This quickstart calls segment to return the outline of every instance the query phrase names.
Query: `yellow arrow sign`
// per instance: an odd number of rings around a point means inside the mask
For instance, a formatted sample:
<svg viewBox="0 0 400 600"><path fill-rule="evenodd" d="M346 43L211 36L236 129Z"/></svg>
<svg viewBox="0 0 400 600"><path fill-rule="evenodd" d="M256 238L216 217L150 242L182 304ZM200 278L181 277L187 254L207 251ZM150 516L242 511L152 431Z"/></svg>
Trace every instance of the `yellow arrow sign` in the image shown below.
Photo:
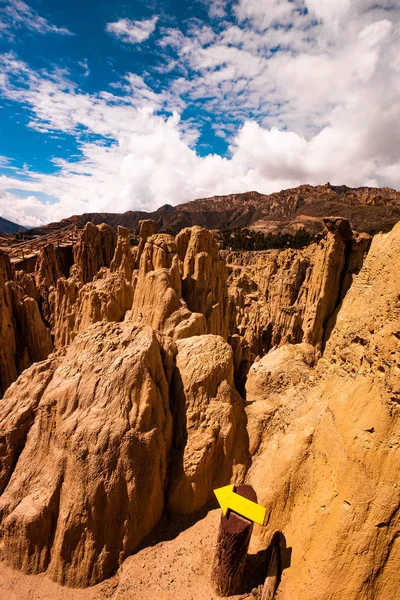
<svg viewBox="0 0 400 600"><path fill-rule="evenodd" d="M263 525L266 513L266 509L258 504L247 499L234 492L234 485L229 485L213 490L221 507L223 513L225 516L229 508L240 515L261 525Z"/></svg>

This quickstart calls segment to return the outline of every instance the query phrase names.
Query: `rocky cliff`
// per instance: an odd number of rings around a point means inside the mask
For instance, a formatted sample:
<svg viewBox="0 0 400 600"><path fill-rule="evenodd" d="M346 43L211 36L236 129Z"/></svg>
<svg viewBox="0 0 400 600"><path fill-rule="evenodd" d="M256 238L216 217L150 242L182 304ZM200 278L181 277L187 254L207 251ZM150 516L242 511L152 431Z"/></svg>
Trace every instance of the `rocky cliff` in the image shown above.
<svg viewBox="0 0 400 600"><path fill-rule="evenodd" d="M324 218L326 230L317 242L302 250L294 250L255 252L224 252L228 264L229 276L228 283L230 343L234 349L236 382L242 392L250 364L275 347L283 344L307 342L321 351L329 337L335 315L354 278L360 270L371 240L367 234L353 234L347 221L341 218Z"/></svg>
<svg viewBox="0 0 400 600"><path fill-rule="evenodd" d="M80 333L65 351L31 367L8 389L0 405L0 492L0 513L2 545L1 557L9 564L28 573L46 572L54 581L71 586L88 586L108 578L152 529L160 518L166 502L177 512L189 513L203 506L212 496L213 487L229 479L243 482L249 461L244 403L233 387L233 366L231 349L221 337L207 335L185 340L187 348L198 344L202 357L202 373L187 359L185 347L158 337L151 327L127 321L123 323L97 323ZM167 478L168 466L175 473Z"/></svg>
<svg viewBox="0 0 400 600"><path fill-rule="evenodd" d="M0 252L0 334L1 338L0 351L0 391L2 395L7 388L17 377L20 373L34 362L44 360L53 349L50 332L44 321L39 309L38 301L40 297L33 278L27 275L16 275L7 255Z"/></svg>
<svg viewBox="0 0 400 600"><path fill-rule="evenodd" d="M5 559L16 568L32 573L48 570L49 575L60 583L70 585L89 585L108 577L154 526L163 511L168 457L172 437L171 416L168 399L168 385L163 368L160 345L154 332L149 328L126 323L94 326L77 338L63 357L55 357L29 370L8 390L1 404L1 446L6 452L2 452L1 479L3 483L0 510Z"/></svg>
<svg viewBox="0 0 400 600"><path fill-rule="evenodd" d="M388 231L400 218L400 192L387 188L350 188L346 186L334 186L329 184L316 186L304 185L267 195L253 191L244 193L200 199L175 206L165 205L151 213L131 211L122 214L106 213L93 213L73 216L58 223L53 223L41 228L32 230L31 234L43 235L55 230L73 225L82 228L90 221L96 224L107 223L114 227L121 225L133 229L138 227L142 219L153 219L159 228L176 234L183 228L197 225L211 229L238 228L249 227L265 233L279 231L295 232L302 227L313 233L322 231L321 219L326 215L343 216L349 220L353 229L359 232L375 233L381 231Z"/></svg>
<svg viewBox="0 0 400 600"><path fill-rule="evenodd" d="M292 552L290 568L283 571L279 597L305 599L338 598L389 599L396 596L400 581L398 570L400 519L399 455L400 381L399 359L400 293L397 274L400 267L400 225L390 233L375 237L363 267L344 299L322 359L315 365L310 347L291 345L274 350L250 369L247 387L250 446L253 457L248 479L261 493L260 500L268 509L268 525L256 532L262 547L276 531L283 531Z"/></svg>
<svg viewBox="0 0 400 600"><path fill-rule="evenodd" d="M132 251L128 231L120 227L117 238L109 227L87 224L74 248L74 262L67 277L62 273L56 252L51 245L41 250L34 275L15 274L7 258L3 256L1 288L8 303L8 287L22 294L22 281L30 295L22 303L36 307L37 319L28 321L12 304L9 320L20 318L20 331L15 327L1 360L6 361L19 341L17 332L34 353L23 367L36 363L7 389L0 405L0 509L2 557L9 564L30 574L45 571L56 581L71 586L89 586L110 576L153 528L166 506L179 513L192 513L211 499L214 487L229 479L242 483L250 462L244 403L234 386L232 350L226 341L227 326L225 265L212 234L200 228L186 229L177 238L157 233L154 223L143 222L139 246ZM5 366L2 372L4 390L20 373ZM36 349L43 329L50 346ZM202 371L198 371L196 356L201 358Z"/></svg>
<svg viewBox="0 0 400 600"><path fill-rule="evenodd" d="M40 341L42 359L52 350L49 333L55 348L59 349L71 343L76 335L92 324L101 321L118 322L128 318L178 339L207 333L220 335L230 343L234 352L235 379L238 389L244 394L244 383L250 364L274 347L287 343L308 342L321 349L329 335L335 313L352 282L352 278L361 268L370 240L367 234L353 234L344 218L325 218L325 231L316 242L302 250L269 251L258 253L228 253L221 257L216 241L210 232L199 227L183 229L176 238L167 234L157 234L155 222L142 221L138 248L131 247L129 231L121 226L117 234L107 225L95 226L89 222L79 236L73 251L73 265L66 269L51 243L40 250L33 276L19 272L16 277L24 287L24 294L34 299L40 310L35 319L44 325L38 333L39 338L48 337L47 342ZM21 372L21 368L13 370L3 389ZM40 355L34 352L34 359L26 357L24 368ZM25 344L17 326L15 332Z"/></svg>
<svg viewBox="0 0 400 600"><path fill-rule="evenodd" d="M326 217L324 233L307 249L221 255L213 235L200 227L184 228L178 236L157 233L155 222L142 222L138 247L132 247L129 230L88 224L75 244L73 265L64 265L52 245L42 249L33 274L14 271L6 255L0 254L0 309L1 321L0 372L3 397L0 401L0 555L7 564L31 574L45 572L54 580L68 586L89 586L109 577L153 529L165 510L187 515L201 509L213 496L213 489L228 482L253 484L268 515L265 527L255 527L254 550L265 550L278 530L284 534L292 560L284 565L278 596L284 600L394 599L398 586L399 480L398 455L400 388L400 293L397 274L400 267L400 224L386 235L354 234L345 218Z"/></svg>

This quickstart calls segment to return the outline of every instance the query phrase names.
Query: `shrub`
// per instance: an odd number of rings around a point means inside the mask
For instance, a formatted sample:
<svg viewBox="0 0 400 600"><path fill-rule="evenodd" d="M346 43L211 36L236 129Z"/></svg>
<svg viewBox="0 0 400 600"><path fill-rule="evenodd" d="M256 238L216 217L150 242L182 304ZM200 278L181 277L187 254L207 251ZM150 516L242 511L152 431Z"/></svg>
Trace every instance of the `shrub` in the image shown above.
<svg viewBox="0 0 400 600"><path fill-rule="evenodd" d="M308 231L303 228L299 229L295 234L281 233L272 234L272 233L265 234L261 232L250 230L246 228L239 228L241 229L229 230L226 229L221 231L221 245L222 249L243 250L250 251L291 248L299 249L307 246L314 241L314 237Z"/></svg>

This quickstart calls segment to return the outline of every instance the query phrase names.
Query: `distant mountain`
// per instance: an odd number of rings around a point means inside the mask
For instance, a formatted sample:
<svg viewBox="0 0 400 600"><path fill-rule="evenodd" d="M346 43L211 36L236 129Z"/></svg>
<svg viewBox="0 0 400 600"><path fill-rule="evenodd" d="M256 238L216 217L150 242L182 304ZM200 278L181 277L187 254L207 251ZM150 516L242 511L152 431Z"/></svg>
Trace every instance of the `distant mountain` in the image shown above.
<svg viewBox="0 0 400 600"><path fill-rule="evenodd" d="M0 233L5 233L10 234L20 232L24 232L28 230L25 227L21 226L1 217L0 218Z"/></svg>
<svg viewBox="0 0 400 600"><path fill-rule="evenodd" d="M200 225L212 229L230 229L246 227L265 232L287 231L292 233L302 227L313 233L323 230L321 218L325 216L342 216L348 218L354 230L375 233L379 231L388 231L400 218L400 192L387 188L350 188L346 186L334 186L329 184L321 186L303 185L268 195L264 195L254 191L245 193L199 199L175 206L165 205L151 213L140 211L129 211L122 214L114 213L90 213L74 216L38 229L30 230L34 234L44 234L74 224L81 228L89 221L98 224L105 222L115 227L121 225L133 229L137 228L140 220L150 218L156 221L160 230L167 230L175 234L186 226Z"/></svg>

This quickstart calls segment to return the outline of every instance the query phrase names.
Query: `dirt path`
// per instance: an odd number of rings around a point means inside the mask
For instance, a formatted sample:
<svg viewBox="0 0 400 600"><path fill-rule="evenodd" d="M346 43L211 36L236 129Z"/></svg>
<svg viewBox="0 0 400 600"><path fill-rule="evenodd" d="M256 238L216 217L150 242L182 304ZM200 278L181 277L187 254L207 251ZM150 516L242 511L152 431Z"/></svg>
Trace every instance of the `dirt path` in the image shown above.
<svg viewBox="0 0 400 600"><path fill-rule="evenodd" d="M62 587L51 581L45 574L29 576L14 570L0 561L0 600L102 600L106 599L119 600L217 600L209 584L209 576L220 515L220 510L216 509L200 516L195 523L192 516L171 521L165 518L146 541L146 546L124 561L119 570L114 577L94 587L85 589L74 589ZM252 586L256 579L256 572L252 572L247 579L248 583L246 591L251 592ZM241 596L233 596L230 600L236 600Z"/></svg>

